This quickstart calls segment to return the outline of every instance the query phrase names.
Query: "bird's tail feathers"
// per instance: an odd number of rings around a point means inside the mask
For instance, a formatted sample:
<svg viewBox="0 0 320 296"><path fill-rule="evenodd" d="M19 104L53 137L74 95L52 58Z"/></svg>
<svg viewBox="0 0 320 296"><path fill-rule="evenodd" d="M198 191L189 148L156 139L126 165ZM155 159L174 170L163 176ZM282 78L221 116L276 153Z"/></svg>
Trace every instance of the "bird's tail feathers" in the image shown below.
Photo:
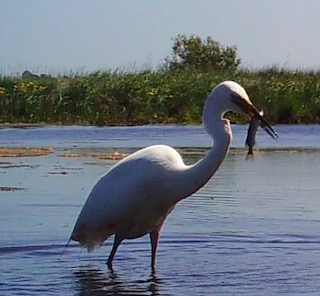
<svg viewBox="0 0 320 296"><path fill-rule="evenodd" d="M70 238L71 239L80 243L81 247L82 247L86 248L88 252L91 252L103 245L104 242L111 234L104 229L89 229L84 226L74 229Z"/></svg>
<svg viewBox="0 0 320 296"><path fill-rule="evenodd" d="M61 253L62 256L63 254L69 245L70 241L71 241L71 237L70 237L67 242L64 248Z"/></svg>
<svg viewBox="0 0 320 296"><path fill-rule="evenodd" d="M61 252L59 256L59 260L61 257L62 256L69 245L70 241L71 241L71 237L70 237L67 242L65 246Z"/></svg>

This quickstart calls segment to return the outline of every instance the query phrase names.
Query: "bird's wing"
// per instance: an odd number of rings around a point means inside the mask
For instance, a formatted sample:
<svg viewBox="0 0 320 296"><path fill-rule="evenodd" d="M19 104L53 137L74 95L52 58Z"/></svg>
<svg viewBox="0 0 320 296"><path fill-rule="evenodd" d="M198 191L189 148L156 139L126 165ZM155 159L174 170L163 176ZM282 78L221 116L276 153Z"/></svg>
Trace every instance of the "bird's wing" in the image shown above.
<svg viewBox="0 0 320 296"><path fill-rule="evenodd" d="M134 216L144 204L150 195L150 191L154 185L149 170L146 170L146 164L140 161L136 160L133 162L127 162L115 167L101 178L96 184L90 193L86 202L79 216L76 226L83 225L89 226L89 228L102 227L111 227Z"/></svg>

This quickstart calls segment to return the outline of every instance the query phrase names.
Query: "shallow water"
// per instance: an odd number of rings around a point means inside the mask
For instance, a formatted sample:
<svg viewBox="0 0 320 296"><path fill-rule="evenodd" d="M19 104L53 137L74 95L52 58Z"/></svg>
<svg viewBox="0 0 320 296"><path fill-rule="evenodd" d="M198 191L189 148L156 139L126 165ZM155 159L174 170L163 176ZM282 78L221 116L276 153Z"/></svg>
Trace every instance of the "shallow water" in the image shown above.
<svg viewBox="0 0 320 296"><path fill-rule="evenodd" d="M77 126L51 126L43 128L25 128L21 129L13 128L4 128L0 129L0 146L17 146L21 145L37 147L48 146L64 148L77 146L83 148L120 147L142 147L160 143L170 145L174 147L210 147L212 142L204 130L203 126L181 126L171 125L159 126L156 125L152 126L111 127ZM268 135L263 131L258 132L257 137L258 148L282 148L320 148L320 125L279 125L274 127L279 135L279 141L271 141ZM232 127L234 138L232 143L232 147L237 148L243 148L246 136L248 125L233 125Z"/></svg>
<svg viewBox="0 0 320 296"><path fill-rule="evenodd" d="M150 274L150 249L148 236L124 242L120 247L114 261L114 272L109 272L105 264L113 240L108 240L103 247L92 253L81 252L75 242L62 252L78 214L91 188L101 175L115 162L88 157L74 158L59 157L64 153L81 150L99 150L103 147L139 147L155 142L178 143L174 146L187 146L193 137L193 147L200 147L202 136L191 127L155 127L150 135L150 128L138 128L131 139L132 130L125 128L113 128L119 132L105 141L102 136L108 129L89 128L78 129L74 127L59 128L60 136L54 136L56 128L10 130L16 137L6 130L0 130L0 146L51 146L56 148L53 153L40 157L0 158L0 186L20 187L25 190L0 192L0 295L280 295L318 295L320 288L320 237L319 233L320 219L319 175L320 157L318 137L311 134L319 129L315 125L310 134L304 128L279 126L277 130L280 136L278 143L270 140L261 133L258 143L261 148L271 147L276 149L258 151L253 161L245 161L244 151L232 150L217 173L206 186L188 199L179 203L164 225L158 248L156 273ZM239 135L244 139L246 126L236 127L234 147L243 147ZM193 154L185 153L183 158L190 163L202 155L203 149L192 149ZM282 149L285 147L309 147L314 149ZM308 144L297 146L291 145L295 140ZM43 137L30 137L30 133L42 133ZM89 134L83 139L86 129L90 130ZM181 145L177 136L181 134ZM208 140L203 133L203 139Z"/></svg>

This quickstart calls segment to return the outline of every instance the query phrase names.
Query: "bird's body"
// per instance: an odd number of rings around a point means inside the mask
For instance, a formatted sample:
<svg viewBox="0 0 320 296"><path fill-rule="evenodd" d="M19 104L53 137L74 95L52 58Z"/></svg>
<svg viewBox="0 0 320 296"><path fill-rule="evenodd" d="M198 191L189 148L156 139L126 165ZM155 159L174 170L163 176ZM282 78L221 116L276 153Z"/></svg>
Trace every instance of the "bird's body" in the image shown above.
<svg viewBox="0 0 320 296"><path fill-rule="evenodd" d="M161 145L156 145L145 148L134 153L122 160L100 179L91 192L83 209L79 217L80 224L75 229L73 236L77 237L82 244L90 249L94 248L104 242L107 237L113 234L121 232L126 238L131 239L139 237L151 232L157 227L161 225L163 221L174 205L171 201L170 190L170 182L172 177L176 171L183 168L184 164L181 157L178 152L169 146ZM97 225L104 225L98 229Z"/></svg>
<svg viewBox="0 0 320 296"><path fill-rule="evenodd" d="M249 115L257 112L250 101L244 89L235 82L224 82L215 88L207 99L203 113L203 121L208 134L213 138L214 146L204 158L192 165L185 165L179 153L171 147L164 145L155 145L140 150L123 159L109 170L95 185L82 209L72 233L71 238L90 250L102 244L110 236L115 234L114 245L108 260L108 266L112 268L112 261L118 247L123 239L134 239L150 233L152 251L151 264L154 268L157 244L160 230L167 216L173 209L177 202L189 196L205 185L219 167L227 153L232 139L232 135L229 121L223 118L224 113L229 110L240 112L245 112ZM241 102L244 106L233 103L231 97Z"/></svg>

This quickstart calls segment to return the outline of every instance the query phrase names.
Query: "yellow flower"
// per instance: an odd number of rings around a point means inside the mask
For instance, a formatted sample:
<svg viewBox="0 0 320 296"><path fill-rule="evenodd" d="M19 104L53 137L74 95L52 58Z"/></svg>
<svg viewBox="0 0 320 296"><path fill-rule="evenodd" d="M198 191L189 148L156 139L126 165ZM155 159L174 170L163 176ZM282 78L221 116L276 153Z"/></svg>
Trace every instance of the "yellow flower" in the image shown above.
<svg viewBox="0 0 320 296"><path fill-rule="evenodd" d="M148 94L146 95L151 96L157 96L158 94L158 89L154 88L150 91L146 93Z"/></svg>
<svg viewBox="0 0 320 296"><path fill-rule="evenodd" d="M5 88L4 87L0 87L0 95L5 93Z"/></svg>

